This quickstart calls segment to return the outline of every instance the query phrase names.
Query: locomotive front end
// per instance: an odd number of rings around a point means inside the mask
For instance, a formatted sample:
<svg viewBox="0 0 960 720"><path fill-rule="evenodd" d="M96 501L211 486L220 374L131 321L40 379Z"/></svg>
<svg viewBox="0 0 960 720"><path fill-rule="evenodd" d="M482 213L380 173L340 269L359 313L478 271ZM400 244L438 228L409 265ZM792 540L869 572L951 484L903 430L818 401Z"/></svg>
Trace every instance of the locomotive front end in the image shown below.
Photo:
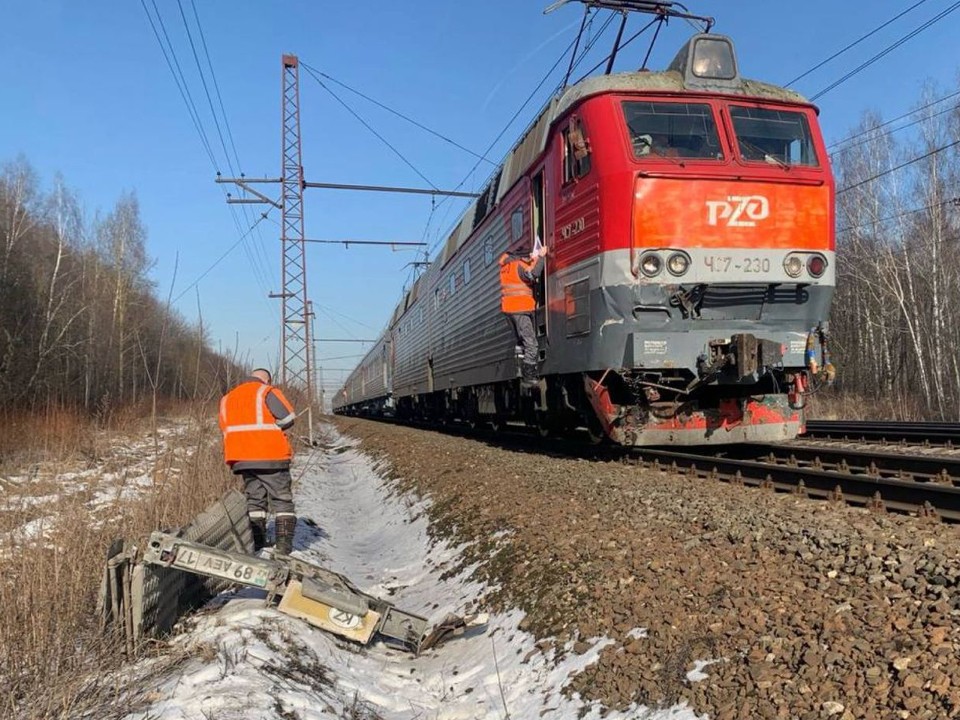
<svg viewBox="0 0 960 720"><path fill-rule="evenodd" d="M791 92L739 78L729 39L703 34L692 39L671 68L682 78L684 93L623 95L616 98L629 148L633 184L629 220L629 253L605 252L603 282L612 318L622 319L622 333L609 333L608 338L624 345L623 367L605 376L586 376L586 395L606 434L623 445L695 444L782 440L802 433L804 396L817 384L832 381L826 323L835 281L833 182L813 107ZM701 43L707 59L697 54Z"/></svg>
<svg viewBox="0 0 960 720"><path fill-rule="evenodd" d="M643 443L678 442L686 435L690 442L730 441L731 435L746 440L771 440L792 437L802 431L802 396L824 365L827 316L834 286L835 258L831 243L831 187L772 181L707 179L699 180L639 177L636 182L631 267L635 280L631 295L635 328L628 342L626 383L648 403L652 413L642 432Z"/></svg>

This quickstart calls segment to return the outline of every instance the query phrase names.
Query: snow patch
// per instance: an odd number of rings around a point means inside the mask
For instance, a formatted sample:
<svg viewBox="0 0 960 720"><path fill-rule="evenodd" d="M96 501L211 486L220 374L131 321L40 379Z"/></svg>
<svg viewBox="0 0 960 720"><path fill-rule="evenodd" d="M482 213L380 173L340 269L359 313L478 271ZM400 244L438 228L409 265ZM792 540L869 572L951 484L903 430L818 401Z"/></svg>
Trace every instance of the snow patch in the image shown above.
<svg viewBox="0 0 960 720"><path fill-rule="evenodd" d="M220 607L192 621L193 630L174 639L171 652L183 659L173 672L167 672L143 699L145 704L128 715L129 720L182 720L297 717L306 720L337 717L450 720L500 720L504 717L533 718L546 714L559 720L644 717L648 720L695 720L698 716L683 705L659 711L632 706L628 711L603 713L601 705L563 691L573 677L594 662L613 640L593 637L586 653L574 654L571 643L562 650L539 651L534 637L518 628L524 615L519 609L491 616L486 628L475 628L417 657L380 643L362 649L263 606L261 594L247 589L219 600ZM294 468L297 511L317 524L298 523L294 555L345 574L364 591L389 599L402 609L439 621L448 613L462 613L475 609L488 589L471 579L472 567L444 580L442 568L454 565L461 548L429 539L426 502L399 495L377 474L377 465L356 449L357 443L326 427L326 448L298 461ZM146 661L132 670L130 683L151 673Z"/></svg>
<svg viewBox="0 0 960 720"><path fill-rule="evenodd" d="M686 674L686 677L689 682L699 682L708 679L709 675L702 670L710 665L723 661L720 659L709 659L707 660L698 660L694 662L695 667Z"/></svg>

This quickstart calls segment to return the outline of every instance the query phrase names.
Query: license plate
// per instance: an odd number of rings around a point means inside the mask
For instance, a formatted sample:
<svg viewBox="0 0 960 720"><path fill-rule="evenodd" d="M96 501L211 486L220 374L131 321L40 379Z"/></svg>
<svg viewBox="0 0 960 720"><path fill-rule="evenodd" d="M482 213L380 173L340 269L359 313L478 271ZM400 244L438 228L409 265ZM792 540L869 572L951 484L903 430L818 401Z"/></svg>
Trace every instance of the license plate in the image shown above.
<svg viewBox="0 0 960 720"><path fill-rule="evenodd" d="M259 587L266 587L269 575L269 570L255 564L240 562L214 554L190 549L180 549L177 553L173 566L194 572L217 577L236 582Z"/></svg>

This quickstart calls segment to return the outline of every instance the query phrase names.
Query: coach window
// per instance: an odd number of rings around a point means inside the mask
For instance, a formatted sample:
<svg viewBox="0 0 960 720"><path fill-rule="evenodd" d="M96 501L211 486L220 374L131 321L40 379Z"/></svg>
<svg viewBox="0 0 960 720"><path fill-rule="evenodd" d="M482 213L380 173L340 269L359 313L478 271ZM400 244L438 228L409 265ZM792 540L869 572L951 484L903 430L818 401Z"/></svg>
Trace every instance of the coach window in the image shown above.
<svg viewBox="0 0 960 720"><path fill-rule="evenodd" d="M522 238L523 230L523 211L522 207L518 207L511 215L511 242L516 242Z"/></svg>
<svg viewBox="0 0 960 720"><path fill-rule="evenodd" d="M463 281L464 285L469 284L471 277L471 271L470 262L469 258L464 260L462 267L463 277Z"/></svg>
<svg viewBox="0 0 960 720"><path fill-rule="evenodd" d="M487 267L494 261L493 235L489 233L484 242L484 262Z"/></svg>
<svg viewBox="0 0 960 720"><path fill-rule="evenodd" d="M721 160L724 156L720 143L713 111L710 105L701 103L654 102L646 101L623 101L622 107L631 142L634 157L639 160L666 160L675 162L679 159Z"/></svg>
<svg viewBox="0 0 960 720"><path fill-rule="evenodd" d="M456 292L456 276L452 273L449 279L449 290L452 295Z"/></svg>
<svg viewBox="0 0 960 720"><path fill-rule="evenodd" d="M582 123L577 116L573 116L562 132L563 142L563 183L566 184L583 177L590 171L591 161L589 145L584 132Z"/></svg>
<svg viewBox="0 0 960 720"><path fill-rule="evenodd" d="M434 305L435 309L439 309L440 299L440 289L439 287L434 290Z"/></svg>

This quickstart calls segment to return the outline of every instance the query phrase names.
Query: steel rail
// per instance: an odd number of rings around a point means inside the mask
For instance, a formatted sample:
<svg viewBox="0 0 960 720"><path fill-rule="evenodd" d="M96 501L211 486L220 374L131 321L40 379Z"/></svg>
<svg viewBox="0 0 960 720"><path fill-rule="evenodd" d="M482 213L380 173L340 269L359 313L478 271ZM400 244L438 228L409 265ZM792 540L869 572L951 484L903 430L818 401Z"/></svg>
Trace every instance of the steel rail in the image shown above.
<svg viewBox="0 0 960 720"><path fill-rule="evenodd" d="M800 467L762 461L734 459L711 454L701 454L650 449L640 449L631 453L635 461L646 461L661 469L665 466L692 471L697 475L829 499L843 500L850 503L929 515L933 509L942 519L956 522L960 521L960 488L944 484L886 477L875 477L809 467Z"/></svg>
<svg viewBox="0 0 960 720"><path fill-rule="evenodd" d="M871 422L867 421L807 421L804 438L820 438L843 439L852 441L910 442L928 445L960 446L960 424L954 423Z"/></svg>
<svg viewBox="0 0 960 720"><path fill-rule="evenodd" d="M940 482L960 482L960 456L952 457L867 450L850 450L834 447L758 443L733 446L726 451L729 457L805 467L874 476L894 476L903 479L930 480Z"/></svg>

